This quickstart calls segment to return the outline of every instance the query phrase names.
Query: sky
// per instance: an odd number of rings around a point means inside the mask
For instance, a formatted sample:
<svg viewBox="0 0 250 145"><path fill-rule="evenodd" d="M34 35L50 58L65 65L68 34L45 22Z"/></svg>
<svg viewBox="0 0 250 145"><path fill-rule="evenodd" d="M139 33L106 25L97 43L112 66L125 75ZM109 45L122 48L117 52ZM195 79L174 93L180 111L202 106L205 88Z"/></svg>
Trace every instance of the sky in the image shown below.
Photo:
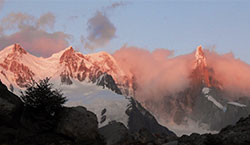
<svg viewBox="0 0 250 145"><path fill-rule="evenodd" d="M100 51L105 51L112 53L124 46L134 46L152 51L158 48L173 50L175 55L180 55L192 52L200 45L206 48L214 49L220 54L231 52L238 58L250 64L250 40L250 1L244 0L121 0L39 0L0 0L0 27L0 48L16 41L23 42L26 47L34 54L38 56L48 57L52 53L56 52L71 44L75 49L84 53L92 53ZM9 17L16 18L14 20ZM18 23L18 27L14 25ZM44 48L49 46L49 49ZM20 21L15 20L20 19Z"/></svg>

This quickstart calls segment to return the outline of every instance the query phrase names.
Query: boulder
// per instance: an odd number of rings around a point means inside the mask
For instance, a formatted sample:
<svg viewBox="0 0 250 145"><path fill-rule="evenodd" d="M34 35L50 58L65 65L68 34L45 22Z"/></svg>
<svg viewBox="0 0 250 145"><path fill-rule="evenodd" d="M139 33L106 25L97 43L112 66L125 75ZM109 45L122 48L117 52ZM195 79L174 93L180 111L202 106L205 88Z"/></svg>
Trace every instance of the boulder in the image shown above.
<svg viewBox="0 0 250 145"><path fill-rule="evenodd" d="M62 134L75 140L95 140L98 136L98 125L97 118L95 114L89 111L84 107L80 106L75 107L67 108L66 107L61 110L58 117L58 124L56 128L56 132Z"/></svg>

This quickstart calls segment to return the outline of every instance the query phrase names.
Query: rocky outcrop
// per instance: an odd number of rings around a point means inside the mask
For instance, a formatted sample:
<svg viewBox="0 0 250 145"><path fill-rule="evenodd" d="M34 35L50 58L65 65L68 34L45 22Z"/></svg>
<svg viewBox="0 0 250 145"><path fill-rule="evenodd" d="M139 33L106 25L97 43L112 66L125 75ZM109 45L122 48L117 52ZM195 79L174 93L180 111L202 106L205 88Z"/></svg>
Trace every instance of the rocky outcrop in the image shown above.
<svg viewBox="0 0 250 145"><path fill-rule="evenodd" d="M110 89L118 94L120 94L121 96L122 92L121 91L117 86L112 76L106 73L105 73L101 75L97 80L96 84L99 86L103 86L104 88L106 87Z"/></svg>

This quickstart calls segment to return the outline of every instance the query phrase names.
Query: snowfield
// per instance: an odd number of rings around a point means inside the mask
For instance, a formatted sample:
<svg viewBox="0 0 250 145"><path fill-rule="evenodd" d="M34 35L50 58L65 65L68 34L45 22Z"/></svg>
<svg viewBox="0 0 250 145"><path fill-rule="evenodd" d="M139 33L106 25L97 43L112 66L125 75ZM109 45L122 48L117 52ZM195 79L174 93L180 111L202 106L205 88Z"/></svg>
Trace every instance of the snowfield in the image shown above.
<svg viewBox="0 0 250 145"><path fill-rule="evenodd" d="M130 103L129 98L115 93L108 89L100 87L101 86L96 86L96 84L85 82L81 82L73 80L73 84L71 85L64 85L59 82L61 81L52 80L56 87L61 88L65 96L67 96L68 100L66 104L66 106L83 106L85 107L89 110L95 113L97 116L99 124L99 127L105 126L110 121L115 120L121 122L125 125L127 126L128 124L128 115L125 113L129 106ZM102 123L100 123L102 115L101 114L103 109L107 110L105 114L103 115L106 115L106 119L107 120Z"/></svg>

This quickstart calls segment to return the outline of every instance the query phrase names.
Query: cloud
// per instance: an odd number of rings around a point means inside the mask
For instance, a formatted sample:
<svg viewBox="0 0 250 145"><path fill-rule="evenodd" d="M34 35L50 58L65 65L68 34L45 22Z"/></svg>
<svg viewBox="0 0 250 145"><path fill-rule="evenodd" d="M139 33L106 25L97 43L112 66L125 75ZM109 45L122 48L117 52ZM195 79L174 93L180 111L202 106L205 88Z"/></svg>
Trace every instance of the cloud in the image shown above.
<svg viewBox="0 0 250 145"><path fill-rule="evenodd" d="M29 15L25 13L10 13L10 14L1 20L0 31L0 48L3 48L14 43L19 43L29 52L37 56L47 57L54 53L59 51L67 47L68 45L68 41L71 37L70 35L66 34L63 32L48 32L45 30L49 28L51 29L53 28L55 21L55 16L51 13L47 13L42 15L38 18L35 17L31 15ZM14 31L14 32L10 34L5 34L10 31Z"/></svg>
<svg viewBox="0 0 250 145"><path fill-rule="evenodd" d="M115 2L110 5L106 7L103 7L101 11L97 11L94 16L89 19L87 24L88 26L88 33L87 37L80 36L80 40L84 47L85 48L92 50L96 49L97 48L105 47L112 39L116 37L116 28L109 19L108 14L110 12L115 9L119 7L124 6L128 4L128 2L125 2L121 1L119 2Z"/></svg>
<svg viewBox="0 0 250 145"><path fill-rule="evenodd" d="M190 77L194 67L195 59L195 55L193 51L192 53L174 57L172 56L173 52L165 49L157 49L151 52L147 50L135 47L130 47L124 46L113 54L118 63L127 74L131 72L135 77L137 87L136 96L140 100L144 101L147 100L158 99L162 100L164 98L168 96L175 96L175 94L184 90L189 87ZM214 73L213 77L221 83L223 89L226 93L228 99L232 99L232 97L239 97L248 96L250 99L250 65L244 62L239 59L236 59L232 53L223 54L219 54L212 50L206 49L205 54L207 61L208 67L213 69Z"/></svg>
<svg viewBox="0 0 250 145"><path fill-rule="evenodd" d="M131 72L135 77L136 82L137 86L136 96L139 100L156 99L161 99L167 94L173 94L177 92L181 91L187 87L189 83L189 75L191 71L192 67L193 58L192 54L179 56L177 57L172 57L173 52L165 49L157 49L152 52L147 50L135 47L128 47L124 46L119 50L114 53L114 57L125 72Z"/></svg>
<svg viewBox="0 0 250 145"><path fill-rule="evenodd" d="M34 25L35 19L36 18L32 16L24 13L16 13L12 12L1 20L1 27L5 30L22 29L28 26L30 26Z"/></svg>
<svg viewBox="0 0 250 145"><path fill-rule="evenodd" d="M49 12L45 14L40 17L36 22L36 26L37 28L41 28L46 29L47 27L52 29L54 26L55 20L55 16L51 13Z"/></svg>
<svg viewBox="0 0 250 145"><path fill-rule="evenodd" d="M15 43L19 43L29 52L37 56L49 57L50 55L63 49L67 47L68 45L67 39L69 39L68 35L62 32L59 32L49 33L45 31L41 30L39 30L33 27L29 27L21 30L13 34L1 37L0 38L0 44L1 48L3 48L7 46Z"/></svg>
<svg viewBox="0 0 250 145"><path fill-rule="evenodd" d="M234 57L233 53L219 54L214 51L208 50L206 50L205 53L207 57L207 61L208 65L209 66L213 68L215 73L215 77L218 81L222 83L223 87L224 90L228 92L231 97L235 96L238 97L246 96L250 97L250 75L249 77L250 71L250 65Z"/></svg>
<svg viewBox="0 0 250 145"><path fill-rule="evenodd" d="M97 11L95 15L91 18L88 21L88 35L86 39L85 38L80 41L83 41L85 44L85 48L92 49L103 47L105 47L115 36L116 30L115 26L111 23L108 17L103 13L99 11Z"/></svg>

